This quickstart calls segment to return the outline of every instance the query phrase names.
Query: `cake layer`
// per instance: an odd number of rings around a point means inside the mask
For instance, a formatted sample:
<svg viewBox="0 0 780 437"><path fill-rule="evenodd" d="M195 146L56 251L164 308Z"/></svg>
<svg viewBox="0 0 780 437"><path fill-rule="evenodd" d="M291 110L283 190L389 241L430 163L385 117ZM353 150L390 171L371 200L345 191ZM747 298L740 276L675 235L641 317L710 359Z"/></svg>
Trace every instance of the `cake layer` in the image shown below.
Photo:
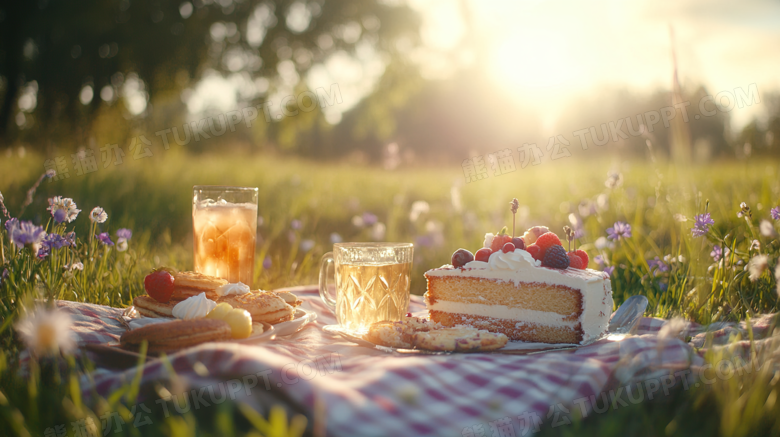
<svg viewBox="0 0 780 437"><path fill-rule="evenodd" d="M427 305L428 309L448 313L476 315L486 317L513 320L517 322L521 321L553 326L568 327L574 327L580 325L579 321L550 312L530 310L516 307L510 307L503 305L493 305L466 303L438 300L435 304Z"/></svg>
<svg viewBox="0 0 780 437"><path fill-rule="evenodd" d="M583 332L579 323L573 326L555 326L524 321L522 322L515 320L469 314L461 314L429 310L431 320L446 326L467 325L493 332L505 334L511 340L518 341L536 342L560 344L577 344L583 342Z"/></svg>
<svg viewBox="0 0 780 437"><path fill-rule="evenodd" d="M467 304L498 305L513 308L520 308L540 312L548 312L563 316L564 320L576 321L582 313L582 292L568 286L535 282L528 283L524 282L517 283L506 281L497 281L478 277L452 276L428 276L428 292L426 296L426 302L429 308L436 305L439 301L456 302Z"/></svg>

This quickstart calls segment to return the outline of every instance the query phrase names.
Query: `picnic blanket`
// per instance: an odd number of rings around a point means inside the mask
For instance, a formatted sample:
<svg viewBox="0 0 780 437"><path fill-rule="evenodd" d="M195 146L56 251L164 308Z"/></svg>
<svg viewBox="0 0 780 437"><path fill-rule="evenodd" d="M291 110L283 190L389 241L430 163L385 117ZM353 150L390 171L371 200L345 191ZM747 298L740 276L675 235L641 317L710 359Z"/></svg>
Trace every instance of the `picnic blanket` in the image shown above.
<svg viewBox="0 0 780 437"><path fill-rule="evenodd" d="M466 436L529 435L543 428L569 425L575 415L581 417L668 394L674 386L705 383L713 378L712 369L699 375L692 369L701 369L704 363L699 350L708 331L711 338L723 338L744 331L745 325L720 325L714 330L687 322L642 318L635 336L614 336L574 350L527 355L508 355L489 353L438 355L399 355L363 347L323 332L323 326L336 323L335 317L320 299L315 286L288 289L303 299L302 308L319 314L316 321L294 335L255 345L208 343L168 356L168 363L155 358L144 365L135 423L126 426L144 426L142 414L164 407L166 415L212 407L228 400L247 403L265 415L270 405L281 404L289 411L309 416L309 430L316 435L353 436L418 435ZM124 329L116 319L122 310L97 305L60 301L58 306L72 316L79 344L116 343ZM88 400L95 393L105 397L136 376L136 368L125 370L97 369L82 381L83 396ZM751 329L758 338L774 320L773 315L754 320ZM410 311L424 315L425 307L420 296L411 296Z"/></svg>

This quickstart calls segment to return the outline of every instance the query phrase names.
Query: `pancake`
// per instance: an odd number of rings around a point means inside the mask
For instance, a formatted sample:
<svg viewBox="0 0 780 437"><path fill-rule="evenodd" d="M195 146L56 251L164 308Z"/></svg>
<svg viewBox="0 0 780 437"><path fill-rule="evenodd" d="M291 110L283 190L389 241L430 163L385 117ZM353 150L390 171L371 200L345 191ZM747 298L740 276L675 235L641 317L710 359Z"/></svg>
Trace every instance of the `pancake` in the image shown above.
<svg viewBox="0 0 780 437"><path fill-rule="evenodd" d="M175 301L180 301L204 292L207 298L214 300L218 297L216 290L229 282L227 280L195 272L188 271L186 272L178 272L174 274L174 291L171 299Z"/></svg>
<svg viewBox="0 0 780 437"><path fill-rule="evenodd" d="M195 319L191 320L178 320L153 324L125 332L120 339L120 347L136 351L144 340L148 342L148 352L153 353L173 351L212 341L225 341L231 339L231 329L228 323L221 320L207 319Z"/></svg>
<svg viewBox="0 0 780 437"><path fill-rule="evenodd" d="M162 317L165 318L173 318L172 311L177 302L173 302L161 303L146 294L141 296L137 296L132 302L138 313L145 317L158 318Z"/></svg>
<svg viewBox="0 0 780 437"><path fill-rule="evenodd" d="M220 297L216 299L217 303L225 302L236 308L246 309L250 314L254 322L265 322L271 324L275 324L292 320L294 316L294 308L286 303L284 299L273 292L256 291L240 295L232 295Z"/></svg>
<svg viewBox="0 0 780 437"><path fill-rule="evenodd" d="M297 307L301 305L303 301L293 294L288 292L280 291L273 291L273 293L280 297L289 305L293 307ZM257 291L262 291L261 289Z"/></svg>

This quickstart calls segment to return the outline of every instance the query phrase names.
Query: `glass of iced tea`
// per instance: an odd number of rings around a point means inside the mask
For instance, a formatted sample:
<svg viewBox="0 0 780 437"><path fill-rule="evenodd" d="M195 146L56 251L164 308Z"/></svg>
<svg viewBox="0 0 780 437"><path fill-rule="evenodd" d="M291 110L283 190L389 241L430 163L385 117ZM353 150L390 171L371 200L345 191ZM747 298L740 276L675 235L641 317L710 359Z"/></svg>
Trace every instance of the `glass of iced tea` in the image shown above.
<svg viewBox="0 0 780 437"><path fill-rule="evenodd" d="M407 313L410 297L410 276L413 253L413 243L336 243L332 251L324 255L321 262L319 281L320 295L324 302L334 311L340 328L353 333L364 333L372 323L385 320L398 321ZM328 287L328 269L331 263L335 267L335 300L332 296Z"/></svg>
<svg viewBox="0 0 780 437"><path fill-rule="evenodd" d="M240 282L252 286L254 272L257 219L258 188L201 185L194 186L193 205L194 263L194 271L226 279L232 283Z"/></svg>

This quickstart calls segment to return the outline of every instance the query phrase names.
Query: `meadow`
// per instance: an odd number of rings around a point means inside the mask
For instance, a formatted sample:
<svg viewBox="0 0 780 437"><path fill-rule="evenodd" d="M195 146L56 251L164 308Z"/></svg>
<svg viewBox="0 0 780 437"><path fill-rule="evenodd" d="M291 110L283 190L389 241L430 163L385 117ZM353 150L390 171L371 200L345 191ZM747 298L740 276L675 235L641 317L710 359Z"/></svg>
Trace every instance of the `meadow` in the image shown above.
<svg viewBox="0 0 780 437"><path fill-rule="evenodd" d="M0 288L3 357L0 406L4 419L16 429L42 435L33 419L48 402L65 405L45 414L73 418L88 407L71 408L74 392L59 387L39 393L11 376L13 359L22 347L9 329L22 303L36 295L125 307L142 290L145 273L159 265L190 270L192 262L191 197L193 184L258 186L260 190L255 286L264 289L315 282L321 256L337 241L407 241L415 243L412 294L425 292L424 270L449 263L452 252L461 246L474 252L481 246L485 233L514 225L508 202L517 197L520 203L515 226L517 235L532 225L545 225L564 239L563 226L573 227L578 234L573 245L590 253L590 267L611 272L616 306L635 293L649 297L647 316L667 318L679 316L701 323L744 320L779 309L774 269L780 247L777 235L778 222L770 209L780 206L780 162L763 160L680 166L661 161L583 160L566 159L525 168L466 184L460 167L440 167L421 161L418 167L390 170L342 162L320 163L272 155L189 155L174 149L136 162L127 158L123 164L79 176L72 168L68 179L44 180L20 218L44 225L50 222L47 199L56 195L74 199L83 215L66 229L87 240L94 230L86 216L95 205L105 209L109 220L97 226L113 238L120 227L133 230L125 253L91 240L78 250L86 269L64 280L61 273L19 265ZM634 428L637 434L698 435L751 435L777 427L779 379L771 354L761 358L772 362L763 371L716 383L714 387L681 393L668 402L644 404L584 421L566 432L596 431L621 436L627 428L643 422L652 426ZM25 201L26 193L44 171L43 158L29 153L22 157L15 153L0 158L0 191L11 216L17 217ZM157 433L198 428L202 434L224 432L224 417L185 417L165 420ZM694 236L695 216L709 213L713 221L700 236ZM618 220L631 226L630 236L607 238ZM243 416L242 425L257 424L260 418ZM4 235L6 256L13 262L9 241ZM220 411L216 415L239 415L237 411ZM750 260L766 255L761 266ZM92 268L86 265L93 257L99 259Z"/></svg>

